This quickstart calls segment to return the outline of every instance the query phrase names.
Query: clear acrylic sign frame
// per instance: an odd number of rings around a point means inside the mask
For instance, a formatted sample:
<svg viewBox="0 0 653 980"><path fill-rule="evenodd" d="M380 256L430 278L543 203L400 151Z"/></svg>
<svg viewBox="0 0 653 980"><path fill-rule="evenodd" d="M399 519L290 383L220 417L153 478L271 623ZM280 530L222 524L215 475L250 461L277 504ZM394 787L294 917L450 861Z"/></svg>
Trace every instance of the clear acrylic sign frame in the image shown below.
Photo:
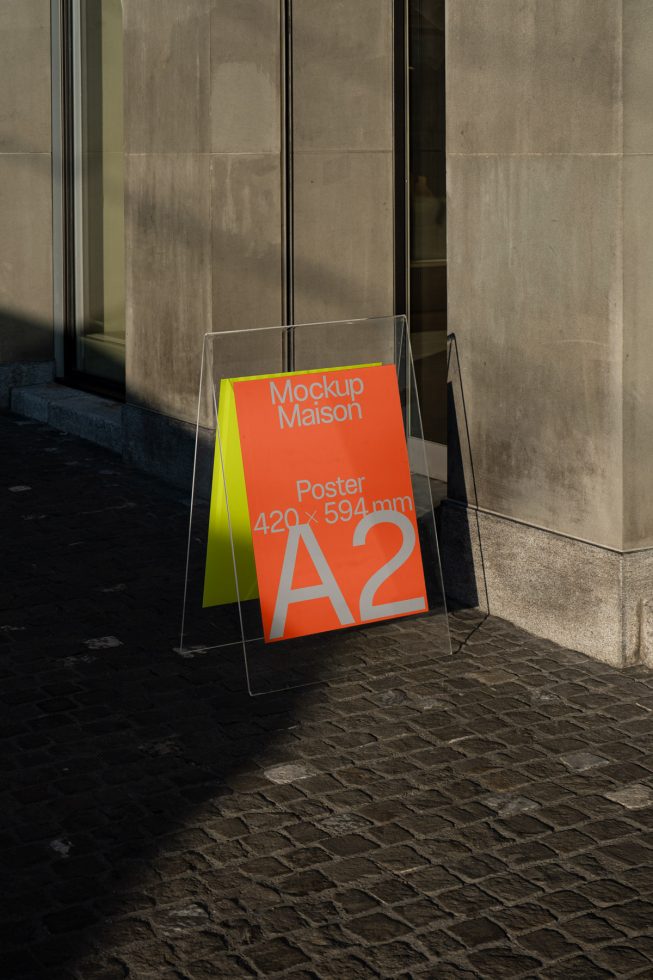
<svg viewBox="0 0 653 980"><path fill-rule="evenodd" d="M435 516L407 320L402 316L249 329L205 334L203 344L187 556L179 653L185 656L230 655L241 649L249 695L273 693L325 682L364 670L371 656L386 661L402 651L402 640L410 633L410 648L423 644L423 660L451 652L451 648ZM237 561L239 527L236 518L237 501L229 499L225 436L218 421L221 383L224 379L242 378L378 364L395 366L407 447L418 533L426 586L428 609L419 613L271 643L264 642L258 598L246 598L249 589ZM226 507L224 576L235 584L234 601L203 606L212 481L221 480Z"/></svg>

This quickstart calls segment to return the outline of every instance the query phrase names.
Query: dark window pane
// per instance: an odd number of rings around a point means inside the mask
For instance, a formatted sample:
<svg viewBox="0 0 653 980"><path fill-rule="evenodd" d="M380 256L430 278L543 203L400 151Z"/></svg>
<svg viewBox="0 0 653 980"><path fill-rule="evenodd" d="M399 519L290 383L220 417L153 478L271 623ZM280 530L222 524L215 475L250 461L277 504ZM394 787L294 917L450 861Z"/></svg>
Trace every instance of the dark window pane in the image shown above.
<svg viewBox="0 0 653 980"><path fill-rule="evenodd" d="M425 439L442 444L446 443L446 346L447 324L446 227L445 64L444 0L409 0L409 137L410 181L410 300L411 336L421 403Z"/></svg>

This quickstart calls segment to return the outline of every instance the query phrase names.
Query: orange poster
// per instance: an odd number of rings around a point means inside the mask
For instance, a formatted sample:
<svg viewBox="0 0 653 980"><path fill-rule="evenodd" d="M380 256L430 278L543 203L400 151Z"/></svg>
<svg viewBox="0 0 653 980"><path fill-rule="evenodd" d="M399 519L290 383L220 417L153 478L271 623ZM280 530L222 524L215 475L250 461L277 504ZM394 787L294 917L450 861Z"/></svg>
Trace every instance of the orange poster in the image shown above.
<svg viewBox="0 0 653 980"><path fill-rule="evenodd" d="M265 641L266 643L373 621L414 614L428 609L402 414L395 368L391 365L332 370L235 382L234 389Z"/></svg>

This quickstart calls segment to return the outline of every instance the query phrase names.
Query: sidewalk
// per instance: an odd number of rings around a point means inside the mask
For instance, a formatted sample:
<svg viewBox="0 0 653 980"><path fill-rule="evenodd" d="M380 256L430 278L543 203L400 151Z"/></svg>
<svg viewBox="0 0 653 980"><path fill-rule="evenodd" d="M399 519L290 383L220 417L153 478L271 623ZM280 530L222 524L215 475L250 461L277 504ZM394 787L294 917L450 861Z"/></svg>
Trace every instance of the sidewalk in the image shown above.
<svg viewBox="0 0 653 980"><path fill-rule="evenodd" d="M334 978L653 977L653 674L640 667L621 672L502 623L465 613L451 617L455 656L433 656L424 623L373 639L365 667L326 686L252 699L244 693L240 659L211 654L180 657L177 648L188 504L102 449L12 416L0 416L3 583L0 599L0 688L3 759L0 842L2 861L0 976L88 980L257 977Z"/></svg>

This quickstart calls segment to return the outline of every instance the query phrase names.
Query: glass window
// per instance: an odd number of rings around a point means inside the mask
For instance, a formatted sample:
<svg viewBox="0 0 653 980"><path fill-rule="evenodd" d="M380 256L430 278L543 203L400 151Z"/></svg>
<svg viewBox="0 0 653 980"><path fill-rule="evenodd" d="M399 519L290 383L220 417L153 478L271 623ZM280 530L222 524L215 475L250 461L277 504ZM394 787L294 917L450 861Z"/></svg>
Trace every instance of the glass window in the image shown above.
<svg viewBox="0 0 653 980"><path fill-rule="evenodd" d="M75 88L73 95L75 120L74 132L75 188L75 289L74 342L71 346L72 364L67 365L67 371L77 372L121 385L124 381L125 347L123 81L122 50L122 0L74 0L77 30Z"/></svg>
<svg viewBox="0 0 653 980"><path fill-rule="evenodd" d="M419 388L425 439L436 443L446 444L446 356L447 315L445 95L445 0L409 0L409 186L410 238L409 242L411 339Z"/></svg>

